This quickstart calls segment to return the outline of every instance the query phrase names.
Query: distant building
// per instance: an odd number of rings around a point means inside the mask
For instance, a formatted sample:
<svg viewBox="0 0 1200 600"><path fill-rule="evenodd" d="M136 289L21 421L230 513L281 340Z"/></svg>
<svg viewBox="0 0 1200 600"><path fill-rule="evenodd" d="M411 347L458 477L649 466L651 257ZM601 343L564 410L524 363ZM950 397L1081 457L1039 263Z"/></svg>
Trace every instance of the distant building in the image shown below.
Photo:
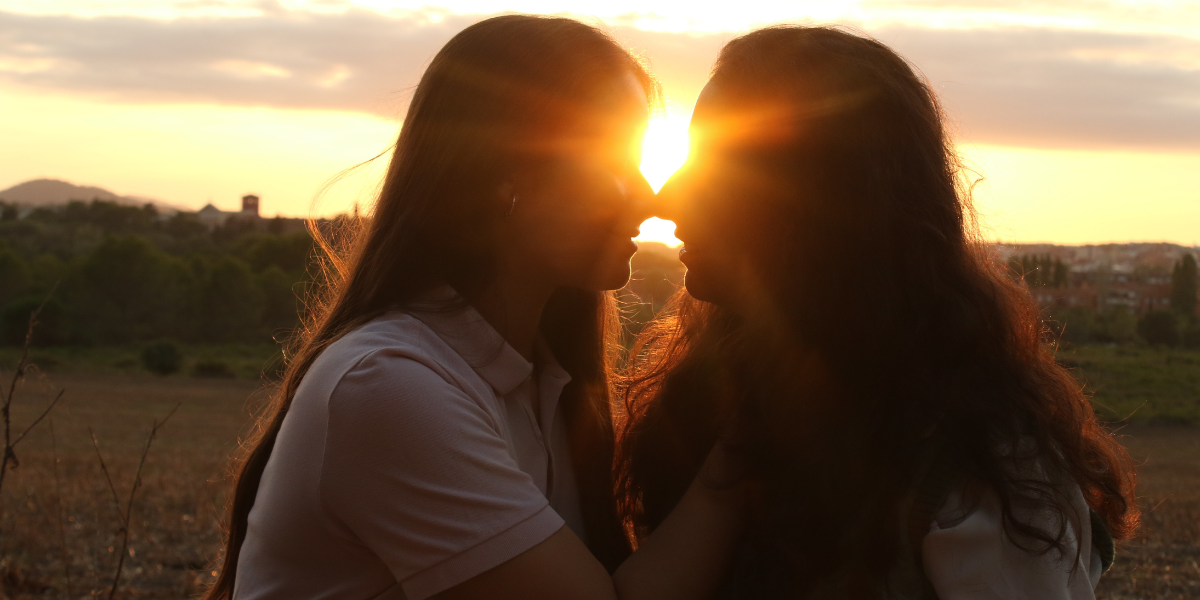
<svg viewBox="0 0 1200 600"><path fill-rule="evenodd" d="M241 215L246 216L259 217L259 197L256 195L246 195L242 197L242 206Z"/></svg>
<svg viewBox="0 0 1200 600"><path fill-rule="evenodd" d="M1162 310L1169 307L1170 285L1121 282L1100 286L1095 286L1085 283L1081 285L1059 288L1032 288L1031 292L1040 306L1044 308L1065 307L1083 307L1099 311L1103 311L1122 306L1134 314L1140 315L1153 310Z"/></svg>
<svg viewBox="0 0 1200 600"><path fill-rule="evenodd" d="M242 197L242 207L240 211L222 211L210 203L206 205L197 212L197 216L200 222L212 229L225 224L228 219L232 217L257 219L261 218L259 213L260 199L257 195L249 194Z"/></svg>
<svg viewBox="0 0 1200 600"><path fill-rule="evenodd" d="M215 207L212 203L207 204L197 212L197 216L200 221L211 229L223 224L226 219L231 213L227 213Z"/></svg>

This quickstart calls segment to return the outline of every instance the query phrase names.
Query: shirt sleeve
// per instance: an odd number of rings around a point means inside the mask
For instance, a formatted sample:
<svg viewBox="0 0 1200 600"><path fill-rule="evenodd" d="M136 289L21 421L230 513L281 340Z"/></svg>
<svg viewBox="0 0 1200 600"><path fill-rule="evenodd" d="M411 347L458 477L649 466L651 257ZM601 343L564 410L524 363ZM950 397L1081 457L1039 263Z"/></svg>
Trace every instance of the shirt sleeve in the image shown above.
<svg viewBox="0 0 1200 600"><path fill-rule="evenodd" d="M1008 537L1004 529L999 498L989 491L975 504L967 504L961 492L954 492L937 516L923 543L923 557L926 574L941 600L1095 600L1094 589L1099 579L1099 561L1093 560L1087 506L1077 489L1071 505L1077 512L1081 509L1083 528L1068 523L1064 553L1053 550L1040 555L1023 550ZM1032 523L1057 531L1057 520L1048 514L1033 515ZM1076 558L1076 550L1082 541L1083 549Z"/></svg>
<svg viewBox="0 0 1200 600"><path fill-rule="evenodd" d="M497 566L541 542L564 525L527 473L522 472L510 454L493 414L429 366L403 356L377 350L345 374L330 397L328 428L321 474L321 497L326 509L389 567L409 600L422 600Z"/></svg>

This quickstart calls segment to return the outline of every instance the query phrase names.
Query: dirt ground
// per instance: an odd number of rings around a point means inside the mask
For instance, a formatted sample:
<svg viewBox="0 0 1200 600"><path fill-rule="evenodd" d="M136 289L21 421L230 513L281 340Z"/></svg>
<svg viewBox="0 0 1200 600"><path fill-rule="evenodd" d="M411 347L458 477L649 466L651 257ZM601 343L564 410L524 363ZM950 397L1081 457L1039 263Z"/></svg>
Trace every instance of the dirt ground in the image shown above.
<svg viewBox="0 0 1200 600"><path fill-rule="evenodd" d="M0 490L0 585L9 598L86 598L109 595L120 547L121 516L151 424L182 404L151 446L132 511L129 542L117 598L188 598L210 581L219 542L217 519L224 502L227 461L246 431L251 413L264 400L261 384L252 380L169 378L132 374L58 374L33 380L20 389L14 407L14 434L20 432L60 388L67 389L60 406L15 449L21 465L8 473ZM1139 537L1119 548L1116 564L1097 589L1099 599L1200 598L1200 428L1181 426L1130 426L1121 431L1122 439L1139 463L1139 497L1146 517ZM92 444L89 429L94 432L117 493L114 499Z"/></svg>
<svg viewBox="0 0 1200 600"><path fill-rule="evenodd" d="M1153 598L1163 600L1200 598L1200 427L1176 426L1131 426L1121 430L1121 439L1138 463L1138 494L1143 513L1143 525L1137 537L1118 547L1117 558L1111 571L1102 579L1097 591L1097 598L1116 600Z"/></svg>

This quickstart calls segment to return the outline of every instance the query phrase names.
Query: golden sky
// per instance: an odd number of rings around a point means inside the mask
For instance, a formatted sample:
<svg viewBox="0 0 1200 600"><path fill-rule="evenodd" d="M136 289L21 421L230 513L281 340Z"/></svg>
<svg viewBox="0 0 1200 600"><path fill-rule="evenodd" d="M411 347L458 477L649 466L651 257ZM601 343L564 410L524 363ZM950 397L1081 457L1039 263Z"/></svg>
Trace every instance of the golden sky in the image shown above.
<svg viewBox="0 0 1200 600"><path fill-rule="evenodd" d="M547 0L469 0L432 5L375 0L0 0L0 189L36 177L52 177L197 209L207 202L232 210L243 193L259 193L265 215L323 215L368 203L378 164L343 177L314 201L330 177L388 148L420 69L451 35L481 17L507 11L572 14L603 25L648 59L665 86L668 113L653 127L646 170L651 180L663 177L678 160L691 107L721 44L743 31L774 22L848 24L896 48L926 74L945 104L961 151L983 179L974 194L987 232L996 240L1071 243L1156 240L1200 245L1200 1L887 0L706 3L645 0L558 2ZM666 236L670 229L646 227L649 238Z"/></svg>

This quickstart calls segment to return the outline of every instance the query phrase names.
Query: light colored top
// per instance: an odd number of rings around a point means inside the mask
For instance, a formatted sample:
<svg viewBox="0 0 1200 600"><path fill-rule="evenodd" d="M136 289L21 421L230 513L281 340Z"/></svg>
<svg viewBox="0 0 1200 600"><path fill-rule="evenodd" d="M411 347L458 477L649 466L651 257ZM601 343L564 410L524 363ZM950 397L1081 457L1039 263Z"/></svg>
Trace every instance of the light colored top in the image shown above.
<svg viewBox="0 0 1200 600"><path fill-rule="evenodd" d="M446 310L458 297L445 286L408 311L389 312L337 340L317 358L299 385L261 480L238 563L234 595L237 600L280 599L393 599L423 600L498 565L536 545L566 525L585 540L577 490L558 398L570 378L540 341L536 352L539 398L531 397L534 368L471 307Z"/></svg>
<svg viewBox="0 0 1200 600"><path fill-rule="evenodd" d="M1068 520L1064 543L1066 550L1062 555L1053 550L1040 556L1021 549L1004 532L999 498L990 491L974 503L967 503L962 490L953 492L937 515L923 543L923 558L926 574L941 600L1095 600L1094 589L1102 573L1101 559L1092 544L1089 508L1077 484L1062 478L1051 479L1040 469L1034 476L1071 490L1071 508L1073 513ZM1017 516L1050 532L1058 532L1058 519L1045 512L1031 515L1017 511Z"/></svg>

